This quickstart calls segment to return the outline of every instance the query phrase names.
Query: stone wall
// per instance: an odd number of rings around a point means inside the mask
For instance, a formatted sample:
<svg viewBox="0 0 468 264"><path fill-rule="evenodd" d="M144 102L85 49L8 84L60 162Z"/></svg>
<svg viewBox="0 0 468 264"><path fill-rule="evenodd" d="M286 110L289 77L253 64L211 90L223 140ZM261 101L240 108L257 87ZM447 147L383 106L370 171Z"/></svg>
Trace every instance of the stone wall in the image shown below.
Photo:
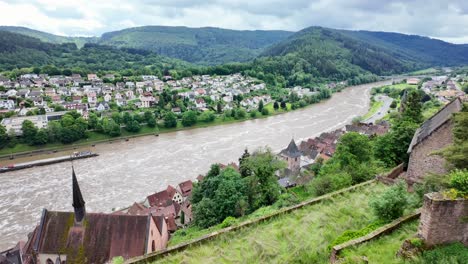
<svg viewBox="0 0 468 264"><path fill-rule="evenodd" d="M418 235L424 239L426 244L430 246L455 242L461 242L468 246L468 199L460 199L452 200L446 199L439 193L430 193L425 195L424 200L424 204L421 212L420 227L419 225Z"/></svg>
<svg viewBox="0 0 468 264"><path fill-rule="evenodd" d="M438 155L430 155L433 153L444 148L453 143L452 126L453 128L452 122L449 121L440 127L424 140L414 147L411 153L408 165L407 176L408 183L420 182L425 175L429 173L440 174L448 173L445 167L445 159Z"/></svg>

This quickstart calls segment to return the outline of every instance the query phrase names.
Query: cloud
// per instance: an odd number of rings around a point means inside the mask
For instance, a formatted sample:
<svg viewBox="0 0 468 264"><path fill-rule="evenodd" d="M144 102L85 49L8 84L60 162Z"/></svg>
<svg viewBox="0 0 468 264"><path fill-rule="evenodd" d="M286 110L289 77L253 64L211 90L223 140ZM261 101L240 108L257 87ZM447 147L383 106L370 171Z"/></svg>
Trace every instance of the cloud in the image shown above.
<svg viewBox="0 0 468 264"><path fill-rule="evenodd" d="M423 35L458 43L468 43L468 0L387 0L383 1L357 0L231 0L137 0L125 2L114 0L76 0L72 1L58 0L0 0L0 9L2 13L0 25L26 26L56 34L69 35L99 35L105 32L136 26L151 25L202 27L208 26L235 29L276 29L297 31L309 26L321 26L341 29L387 31Z"/></svg>

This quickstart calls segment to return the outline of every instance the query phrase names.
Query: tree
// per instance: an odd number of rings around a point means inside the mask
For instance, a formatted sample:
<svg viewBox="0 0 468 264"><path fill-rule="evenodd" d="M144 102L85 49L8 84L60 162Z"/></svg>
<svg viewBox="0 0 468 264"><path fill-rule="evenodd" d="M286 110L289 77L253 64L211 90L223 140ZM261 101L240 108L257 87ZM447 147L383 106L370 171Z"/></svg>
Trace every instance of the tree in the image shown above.
<svg viewBox="0 0 468 264"><path fill-rule="evenodd" d="M340 138L336 150L334 158L343 166L347 166L353 164L358 164L365 163L370 161L372 157L372 147L369 140L367 136L355 132L347 133Z"/></svg>
<svg viewBox="0 0 468 264"><path fill-rule="evenodd" d="M454 115L453 119L454 121L454 126L452 131L454 139L454 144L448 147L443 153L443 155L450 164L456 168L461 169L468 169L468 137L466 131L468 131L468 112L464 111Z"/></svg>
<svg viewBox="0 0 468 264"><path fill-rule="evenodd" d="M274 110L277 111L279 108L278 102L276 100L273 105Z"/></svg>
<svg viewBox="0 0 468 264"><path fill-rule="evenodd" d="M182 117L182 125L186 127L192 126L192 125L196 124L197 120L197 113L194 111L188 111L184 113Z"/></svg>
<svg viewBox="0 0 468 264"><path fill-rule="evenodd" d="M267 108L263 108L262 112L261 110L262 115L267 116L265 115L269 115L269 112Z"/></svg>
<svg viewBox="0 0 468 264"><path fill-rule="evenodd" d="M127 125L126 123L126 129L127 131L135 133L139 131L141 127L140 126L139 122L135 120L130 121Z"/></svg>
<svg viewBox="0 0 468 264"><path fill-rule="evenodd" d="M282 101L280 104L280 105L283 110L287 110L287 107L286 102Z"/></svg>
<svg viewBox="0 0 468 264"><path fill-rule="evenodd" d="M245 178L248 185L247 189L248 203L250 207L250 211L253 211L261 207L273 204L279 197L281 188L278 183L275 173L276 171L285 167L284 163L276 159L269 149L265 150L259 150L252 154L245 162L246 170L250 170L251 175Z"/></svg>
<svg viewBox="0 0 468 264"><path fill-rule="evenodd" d="M218 114L222 113L222 106L221 102L218 102L217 105L217 112Z"/></svg>
<svg viewBox="0 0 468 264"><path fill-rule="evenodd" d="M164 126L167 128L172 128L177 126L177 120L175 114L172 112L167 112L164 117Z"/></svg>
<svg viewBox="0 0 468 264"><path fill-rule="evenodd" d="M219 223L229 216L240 216L238 208L240 204L245 202L246 198L246 191L245 184L240 175L240 174L230 167L226 168L225 170L219 171L219 166L212 166L212 168L200 185L196 185L192 192L193 193L192 200L194 216L194 223L200 227L205 228Z"/></svg>
<svg viewBox="0 0 468 264"><path fill-rule="evenodd" d="M43 129L40 129L36 134L34 140L34 145L42 145L46 144L48 140L48 136L47 132Z"/></svg>
<svg viewBox="0 0 468 264"><path fill-rule="evenodd" d="M264 104L262 99L261 99L258 106L258 111L261 112L262 112L262 111L264 108Z"/></svg>
<svg viewBox="0 0 468 264"><path fill-rule="evenodd" d="M4 126L0 124L0 149L6 146L8 142L8 136L5 126Z"/></svg>
<svg viewBox="0 0 468 264"><path fill-rule="evenodd" d="M202 122L212 122L214 121L216 117L214 113L211 111L206 111L204 112L200 115L199 120Z"/></svg>
<svg viewBox="0 0 468 264"><path fill-rule="evenodd" d="M96 129L98 122L98 118L96 114L94 113L89 113L88 122L88 128L91 129Z"/></svg>
<svg viewBox="0 0 468 264"><path fill-rule="evenodd" d="M22 129L24 141L31 145L34 144L34 140L37 132L38 130L33 123L29 120L25 120L22 124Z"/></svg>
<svg viewBox="0 0 468 264"><path fill-rule="evenodd" d="M247 162L249 157L251 156L246 147L243 154L239 159L239 171L242 177L247 177L251 175L251 172Z"/></svg>
<svg viewBox="0 0 468 264"><path fill-rule="evenodd" d="M402 98L402 102L403 110L402 116L403 118L416 123L421 123L423 119L422 112L421 94L416 90L412 89L406 92L406 99L404 103Z"/></svg>

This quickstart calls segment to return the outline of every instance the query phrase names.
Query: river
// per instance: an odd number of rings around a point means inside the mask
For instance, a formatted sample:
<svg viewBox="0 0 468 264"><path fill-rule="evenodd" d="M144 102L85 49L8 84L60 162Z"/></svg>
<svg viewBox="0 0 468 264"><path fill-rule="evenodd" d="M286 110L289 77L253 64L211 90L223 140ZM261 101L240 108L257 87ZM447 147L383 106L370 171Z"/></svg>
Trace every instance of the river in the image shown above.
<svg viewBox="0 0 468 264"><path fill-rule="evenodd" d="M86 204L87 212L110 212L112 208L128 206L135 201L141 201L148 195L164 188L169 184L174 185L186 179L195 179L198 175L206 172L213 162L226 163L237 160L247 146L251 151L259 147L268 146L276 152L286 146L293 136L296 141L318 135L323 132L341 128L356 116L365 114L369 106L370 88L392 82L388 81L378 83L349 87L339 93L334 94L331 99L302 109L266 118L206 128L201 128L163 134L158 137L147 136L119 142L100 144L91 149L101 155L97 157L74 161L74 166ZM18 240L26 240L26 235L40 222L41 209L72 211L71 184L71 163L68 162L0 174L0 250L14 245Z"/></svg>

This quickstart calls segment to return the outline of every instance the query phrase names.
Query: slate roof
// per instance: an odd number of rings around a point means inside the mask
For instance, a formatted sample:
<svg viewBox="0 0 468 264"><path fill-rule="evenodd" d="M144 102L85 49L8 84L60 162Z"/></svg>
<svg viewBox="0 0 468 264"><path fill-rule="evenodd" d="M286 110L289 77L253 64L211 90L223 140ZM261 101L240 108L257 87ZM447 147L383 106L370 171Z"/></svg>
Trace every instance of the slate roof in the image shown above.
<svg viewBox="0 0 468 264"><path fill-rule="evenodd" d="M87 213L83 226L73 226L74 213L70 212L57 212L44 210L43 221L37 231L39 233L34 244L35 250L40 253L46 253L55 254L66 247L73 252L83 245L88 263L104 263L117 256L121 256L126 259L130 257L139 256L145 253L148 232L147 230L150 219L148 216L122 215L95 213Z"/></svg>
<svg viewBox="0 0 468 264"><path fill-rule="evenodd" d="M455 113L460 112L463 106L462 102L460 98L456 98L446 105L430 118L427 120L417 129L410 145L407 152L411 153L412 149L429 136L436 130L444 124L451 119L452 114Z"/></svg>
<svg viewBox="0 0 468 264"><path fill-rule="evenodd" d="M287 148L281 151L281 155L282 154L291 158L294 158L299 157L302 155L293 139L292 139Z"/></svg>

